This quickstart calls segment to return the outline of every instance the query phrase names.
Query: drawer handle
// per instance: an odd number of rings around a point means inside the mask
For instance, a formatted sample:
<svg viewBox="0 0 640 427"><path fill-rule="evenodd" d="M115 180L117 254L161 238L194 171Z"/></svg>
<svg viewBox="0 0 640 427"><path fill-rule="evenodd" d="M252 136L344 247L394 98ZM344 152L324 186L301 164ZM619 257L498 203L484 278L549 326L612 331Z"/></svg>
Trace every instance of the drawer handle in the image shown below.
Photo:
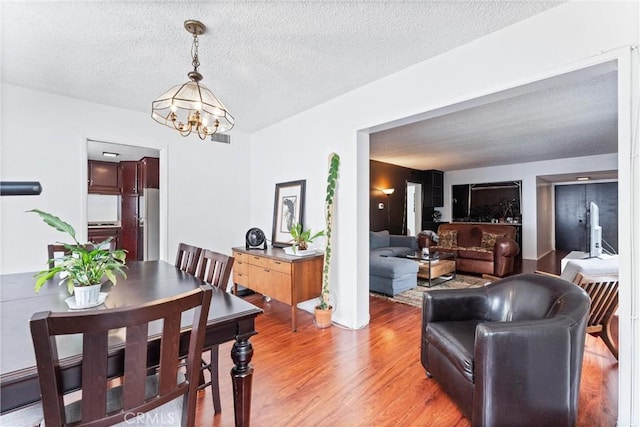
<svg viewBox="0 0 640 427"><path fill-rule="evenodd" d="M281 263L282 262L276 261L274 261L275 264L280 265Z"/></svg>
<svg viewBox="0 0 640 427"><path fill-rule="evenodd" d="M271 271L268 269L264 269L264 271L268 273L269 272Z"/></svg>

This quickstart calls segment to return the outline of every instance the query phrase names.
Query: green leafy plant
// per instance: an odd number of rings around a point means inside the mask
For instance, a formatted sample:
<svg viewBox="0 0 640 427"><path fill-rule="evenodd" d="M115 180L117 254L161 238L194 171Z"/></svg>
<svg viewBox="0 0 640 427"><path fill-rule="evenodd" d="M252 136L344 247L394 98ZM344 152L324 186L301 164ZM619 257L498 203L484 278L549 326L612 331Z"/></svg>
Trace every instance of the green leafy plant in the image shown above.
<svg viewBox="0 0 640 427"><path fill-rule="evenodd" d="M317 308L323 310L329 310L330 306L329 302L330 288L329 284L332 249L331 243L334 209L334 201L338 179L338 174L340 162L340 156L336 153L331 153L329 157L329 168L325 200L325 234L326 238L323 265L323 269L322 286L320 300Z"/></svg>
<svg viewBox="0 0 640 427"><path fill-rule="evenodd" d="M51 279L56 273L67 273L60 283L66 283L69 293L73 294L73 286L88 286L100 284L105 275L115 286L117 282L117 273L126 279L125 266L126 250L117 250L111 251L102 248L109 245L111 237L96 245L90 244L83 245L78 242L74 228L56 216L37 209L33 209L27 212L33 212L38 214L46 224L59 231L68 234L73 240L74 244L67 244L60 242L69 253L61 257L46 261L47 263L58 262L54 266L39 272L34 276L37 280L34 291L38 292L47 280Z"/></svg>
<svg viewBox="0 0 640 427"><path fill-rule="evenodd" d="M311 236L311 230L309 229L303 231L301 223L294 223L289 230L292 237L292 241L294 248L294 252L296 249L303 250L308 249L308 244L313 242L314 239L324 235L324 231L322 230Z"/></svg>

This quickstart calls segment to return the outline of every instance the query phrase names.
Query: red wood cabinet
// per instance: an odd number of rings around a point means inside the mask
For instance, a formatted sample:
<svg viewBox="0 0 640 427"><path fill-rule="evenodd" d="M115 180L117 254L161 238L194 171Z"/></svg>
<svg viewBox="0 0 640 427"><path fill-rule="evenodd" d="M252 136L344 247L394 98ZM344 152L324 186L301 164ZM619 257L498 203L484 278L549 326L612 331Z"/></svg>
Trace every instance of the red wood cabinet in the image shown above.
<svg viewBox="0 0 640 427"><path fill-rule="evenodd" d="M118 163L107 162L88 160L88 193L93 194L119 194L119 176Z"/></svg>
<svg viewBox="0 0 640 427"><path fill-rule="evenodd" d="M137 194L123 194L121 197L121 224L120 243L122 248L128 251L127 260L138 260L139 258L138 244L139 236L139 219L138 200L139 198Z"/></svg>
<svg viewBox="0 0 640 427"><path fill-rule="evenodd" d="M121 187L121 194L138 194L138 161L120 161Z"/></svg>
<svg viewBox="0 0 640 427"><path fill-rule="evenodd" d="M151 157L144 157L139 161L138 174L138 179L139 193L142 194L145 188L159 188L159 159Z"/></svg>

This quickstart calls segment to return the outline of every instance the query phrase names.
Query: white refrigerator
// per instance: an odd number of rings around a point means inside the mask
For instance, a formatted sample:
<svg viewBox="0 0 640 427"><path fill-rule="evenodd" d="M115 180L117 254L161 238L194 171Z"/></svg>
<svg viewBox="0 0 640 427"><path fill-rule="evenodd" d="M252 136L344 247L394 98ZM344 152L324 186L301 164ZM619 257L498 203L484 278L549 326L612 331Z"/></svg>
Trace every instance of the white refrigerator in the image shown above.
<svg viewBox="0 0 640 427"><path fill-rule="evenodd" d="M141 239L143 253L142 258L144 261L159 260L159 189L149 188L144 188L143 195L139 197L139 235Z"/></svg>

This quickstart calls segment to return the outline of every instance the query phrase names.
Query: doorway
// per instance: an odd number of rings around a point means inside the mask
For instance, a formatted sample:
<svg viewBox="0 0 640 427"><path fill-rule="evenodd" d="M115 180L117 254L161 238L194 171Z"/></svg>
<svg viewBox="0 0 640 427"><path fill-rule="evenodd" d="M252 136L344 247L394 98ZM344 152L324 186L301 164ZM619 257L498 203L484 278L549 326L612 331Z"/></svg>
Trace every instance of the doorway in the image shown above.
<svg viewBox="0 0 640 427"><path fill-rule="evenodd" d="M618 182L612 182L602 183L555 185L555 246L558 251L576 251L589 252L588 226L589 222L588 214L590 201L596 203L599 208L599 221L602 228L602 236L603 244L610 252L617 253L618 249Z"/></svg>
<svg viewBox="0 0 640 427"><path fill-rule="evenodd" d="M422 226L422 184L418 182L406 181L406 199L405 210L406 214L405 218L406 230L406 235L411 236L415 236Z"/></svg>
<svg viewBox="0 0 640 427"><path fill-rule="evenodd" d="M87 206L87 233L89 240L111 237L116 243L116 248L128 250L127 260L160 260L160 214L159 165L160 151L157 149L92 140L87 140L88 183ZM92 184L95 172L103 169L116 171L108 187L102 186L97 188Z"/></svg>

